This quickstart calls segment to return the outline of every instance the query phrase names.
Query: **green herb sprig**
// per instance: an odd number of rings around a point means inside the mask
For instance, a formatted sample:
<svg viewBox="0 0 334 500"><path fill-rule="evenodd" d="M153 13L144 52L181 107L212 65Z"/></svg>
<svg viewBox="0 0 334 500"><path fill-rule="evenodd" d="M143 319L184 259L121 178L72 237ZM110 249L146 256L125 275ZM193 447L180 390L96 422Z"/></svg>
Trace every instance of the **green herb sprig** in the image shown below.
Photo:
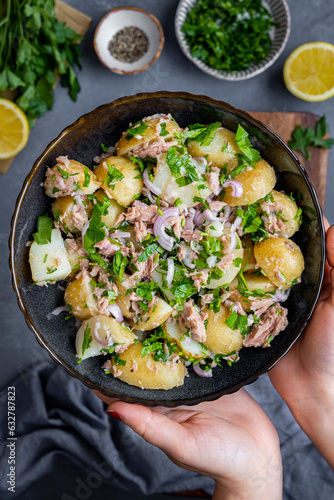
<svg viewBox="0 0 334 500"><path fill-rule="evenodd" d="M311 127L304 128L298 124L292 133L293 140L289 140L288 143L289 147L297 151L300 151L306 159L306 160L310 160L312 151L314 147L321 147L329 149L334 145L334 138L323 139L327 132L328 132L329 128L326 122L326 117L322 116L316 124L314 129Z"/></svg>

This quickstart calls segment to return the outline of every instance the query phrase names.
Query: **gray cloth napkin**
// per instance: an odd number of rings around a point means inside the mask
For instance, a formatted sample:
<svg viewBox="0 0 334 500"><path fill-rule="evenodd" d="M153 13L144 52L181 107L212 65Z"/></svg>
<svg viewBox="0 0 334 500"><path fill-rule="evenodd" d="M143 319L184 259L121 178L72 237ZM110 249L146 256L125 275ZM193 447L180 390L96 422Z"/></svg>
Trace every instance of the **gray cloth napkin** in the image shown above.
<svg viewBox="0 0 334 500"><path fill-rule="evenodd" d="M29 381L21 376L13 384L16 388L16 403L17 467L18 475L16 492L27 491L31 485L52 471L56 473L58 465L72 463L89 473L97 474L104 482L136 494L172 493L177 491L203 489L209 493L213 493L214 483L210 478L178 468L158 449L148 444L124 424L110 418L105 412L105 405L86 387L50 361L41 363L28 373ZM284 500L328 500L334 497L334 473L296 423L284 403L272 387L267 376L263 376L247 389L267 412L277 428L280 438L284 469ZM0 499L7 493L7 449L4 442L0 450ZM7 415L3 410L0 415L1 440L5 440L7 436ZM7 387L0 392L0 408L7 408Z"/></svg>

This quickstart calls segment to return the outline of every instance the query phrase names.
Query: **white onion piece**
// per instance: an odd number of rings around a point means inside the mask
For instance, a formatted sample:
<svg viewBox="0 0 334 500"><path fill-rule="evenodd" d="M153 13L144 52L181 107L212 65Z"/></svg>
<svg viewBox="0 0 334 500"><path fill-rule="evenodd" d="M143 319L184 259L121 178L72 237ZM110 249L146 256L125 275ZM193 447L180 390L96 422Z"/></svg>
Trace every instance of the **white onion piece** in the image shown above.
<svg viewBox="0 0 334 500"><path fill-rule="evenodd" d="M249 314L247 320L247 324L248 328L249 326L253 325L254 321L254 316L251 314Z"/></svg>
<svg viewBox="0 0 334 500"><path fill-rule="evenodd" d="M235 180L228 180L224 182L222 186L225 188L227 187L231 187L232 189L232 196L236 198L240 198L243 194L243 189L242 185L239 181Z"/></svg>
<svg viewBox="0 0 334 500"><path fill-rule="evenodd" d="M225 206L224 209L224 216L227 220L228 219L231 213L231 207L229 206Z"/></svg>
<svg viewBox="0 0 334 500"><path fill-rule="evenodd" d="M158 215L158 216L154 223L153 230L154 234L156 238L160 235L158 242L161 246L163 248L168 251L172 250L175 239L169 235L165 231L165 227L170 219L174 218L179 216L179 211L177 207L169 207L164 210L163 215Z"/></svg>
<svg viewBox="0 0 334 500"><path fill-rule="evenodd" d="M69 312L69 308L65 305L66 306L60 306L55 308L51 313L52 315L57 316L62 312Z"/></svg>
<svg viewBox="0 0 334 500"><path fill-rule="evenodd" d="M204 209L203 215L205 215L207 221L213 221L218 220L217 216L217 212L216 211L212 211L208 209L206 209L205 211Z"/></svg>
<svg viewBox="0 0 334 500"><path fill-rule="evenodd" d="M96 341L100 344L104 346L107 346L109 343L110 333L108 330L106 333L106 337L107 338L103 339L99 336L99 328L101 325L101 323L97 322L94 327L93 332L93 336Z"/></svg>
<svg viewBox="0 0 334 500"><path fill-rule="evenodd" d="M235 232L232 232L230 235L230 241L229 252L231 252L235 250L237 243L237 238Z"/></svg>
<svg viewBox="0 0 334 500"><path fill-rule="evenodd" d="M184 228L185 230L189 230L192 231L193 229L193 219L189 214L185 219L185 224Z"/></svg>
<svg viewBox="0 0 334 500"><path fill-rule="evenodd" d="M108 311L112 314L115 319L121 323L123 322L123 315L121 310L118 304L114 303L114 304L108 306Z"/></svg>
<svg viewBox="0 0 334 500"><path fill-rule="evenodd" d="M278 302L285 302L288 298L291 290L290 288L286 290L276 290L276 292L274 296L273 295L273 300L277 301Z"/></svg>
<svg viewBox="0 0 334 500"><path fill-rule="evenodd" d="M143 181L147 188L154 194L158 195L158 196L162 194L162 193L161 189L156 186L150 181L149 176L148 169L145 169L142 175Z"/></svg>
<svg viewBox="0 0 334 500"><path fill-rule="evenodd" d="M208 370L210 371L202 370L199 366L199 364L195 364L194 366L193 364L193 369L196 374L201 377L206 378L211 378L212 376L212 369Z"/></svg>
<svg viewBox="0 0 334 500"><path fill-rule="evenodd" d="M217 257L213 256L211 256L206 259L206 263L207 262L209 268L213 268L215 265L217 261Z"/></svg>
<svg viewBox="0 0 334 500"><path fill-rule="evenodd" d="M168 268L166 278L168 286L169 289L171 285L174 277L174 271L175 267L174 265L174 261L172 258L168 258L167 260Z"/></svg>
<svg viewBox="0 0 334 500"><path fill-rule="evenodd" d="M242 222L243 219L242 218L238 216L237 218L236 216L236 218L231 226L231 232L235 232L239 227Z"/></svg>
<svg viewBox="0 0 334 500"><path fill-rule="evenodd" d="M123 231L116 231L110 234L109 233L109 238L116 239L114 238L119 238L119 239L123 238L127 238L131 237L131 233Z"/></svg>

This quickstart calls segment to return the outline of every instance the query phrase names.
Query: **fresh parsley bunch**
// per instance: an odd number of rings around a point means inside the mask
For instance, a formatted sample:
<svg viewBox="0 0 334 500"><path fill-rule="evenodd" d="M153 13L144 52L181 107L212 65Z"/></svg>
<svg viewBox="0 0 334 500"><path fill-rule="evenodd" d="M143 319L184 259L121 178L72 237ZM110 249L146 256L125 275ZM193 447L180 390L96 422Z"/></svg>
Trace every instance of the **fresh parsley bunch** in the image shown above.
<svg viewBox="0 0 334 500"><path fill-rule="evenodd" d="M323 147L329 149L334 145L334 138L323 139L329 129L328 125L327 125L325 116L322 116L316 124L314 129L311 127L304 128L298 124L292 133L293 140L288 141L289 147L293 149L302 153L307 160L310 160L311 156L312 149L315 147Z"/></svg>
<svg viewBox="0 0 334 500"><path fill-rule="evenodd" d="M56 81L55 73L60 75L62 85L69 88L70 97L75 101L80 88L77 78L72 68L74 64L81 68L80 58L82 54L76 42L82 40L82 37L56 19L54 9L55 5L54 0L12 0L7 2L6 8L0 10L5 12L0 24L0 91L8 89L15 91L15 101L25 113L32 127L34 120L45 113L47 109L51 109L54 101L53 88Z"/></svg>

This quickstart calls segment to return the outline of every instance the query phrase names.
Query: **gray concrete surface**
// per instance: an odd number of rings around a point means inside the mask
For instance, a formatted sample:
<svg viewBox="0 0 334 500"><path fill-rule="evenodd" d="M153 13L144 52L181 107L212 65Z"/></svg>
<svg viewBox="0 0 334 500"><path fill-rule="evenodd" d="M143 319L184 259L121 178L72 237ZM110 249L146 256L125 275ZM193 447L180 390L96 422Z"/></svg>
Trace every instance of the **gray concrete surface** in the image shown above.
<svg viewBox="0 0 334 500"><path fill-rule="evenodd" d="M188 60L179 49L174 31L174 18L178 0L132 0L128 1L86 0L66 0L69 4L92 16L93 22L82 45L83 54L83 69L79 74L81 90L76 103L71 102L66 90L58 84L55 90L55 103L53 109L37 121L25 149L17 156L6 175L0 175L0 241L1 263L0 271L1 337L0 362L0 386L4 386L19 374L29 377L29 366L48 356L37 343L26 325L18 306L12 289L8 264L8 241L11 218L17 196L24 180L35 160L49 143L64 128L83 114L104 103L125 95L148 91L165 90L177 91L182 90L211 96L228 102L237 107L247 110L307 111L326 115L333 137L334 133L334 98L320 103L308 103L295 98L285 88L282 76L283 63L290 52L300 44L312 41L324 41L333 43L334 9L333 3L326 0L288 0L292 21L291 35L284 52L275 64L263 74L244 82L231 83L215 79L203 73ZM161 22L165 35L165 45L160 59L146 72L130 76L122 76L112 73L101 64L95 54L92 41L96 25L106 11L120 5L132 5L144 8L154 14ZM326 212L329 222L334 223L334 171L332 166L334 151L330 152L326 200Z"/></svg>

